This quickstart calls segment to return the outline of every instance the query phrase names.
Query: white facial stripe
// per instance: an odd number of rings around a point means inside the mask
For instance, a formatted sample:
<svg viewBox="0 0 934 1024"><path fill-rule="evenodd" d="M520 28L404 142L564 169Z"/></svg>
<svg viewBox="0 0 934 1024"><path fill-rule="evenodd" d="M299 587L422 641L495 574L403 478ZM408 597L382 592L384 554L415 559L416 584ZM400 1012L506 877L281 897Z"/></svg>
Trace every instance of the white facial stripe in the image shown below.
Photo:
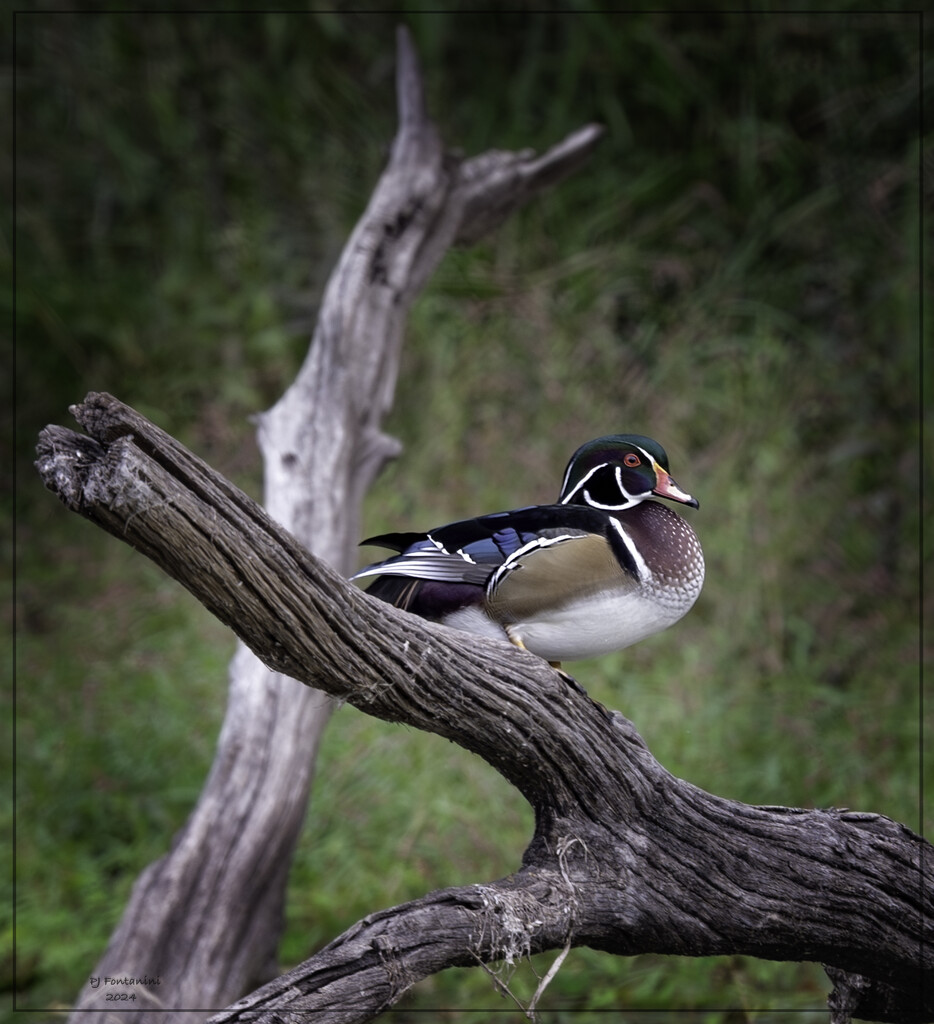
<svg viewBox="0 0 934 1024"><path fill-rule="evenodd" d="M584 496L586 501L589 506L603 510L610 511L622 511L639 504L642 499L639 497L632 497L624 489L622 492L628 500L623 503L617 504L604 504L597 501L592 497L589 491L584 490Z"/></svg>
<svg viewBox="0 0 934 1024"><path fill-rule="evenodd" d="M580 480L572 491L564 498L562 503L568 503L573 496L579 491L582 490L583 486L590 478L594 473L603 468L606 463L596 467L589 472ZM567 484L568 478L570 472L570 468L566 474L562 486L562 492Z"/></svg>
<svg viewBox="0 0 934 1024"><path fill-rule="evenodd" d="M563 503L567 503L573 495L580 491L584 490L584 486L592 476L601 470L608 467L611 463L603 463L590 470L577 484L573 491L565 498ZM619 466L616 467L617 481L621 488L619 473ZM589 495L587 495L588 503L597 504L590 501ZM603 506L601 505L597 507L616 507L614 506Z"/></svg>
<svg viewBox="0 0 934 1024"><path fill-rule="evenodd" d="M564 476L560 490L560 493L564 493L564 491L567 486L569 480L572 467L572 464L569 464ZM576 491L579 488L575 488ZM567 499L565 499L566 504Z"/></svg>
<svg viewBox="0 0 934 1024"><path fill-rule="evenodd" d="M646 457L656 475L656 480L659 472L666 472L652 456L642 448L638 446L635 447L639 447L639 451Z"/></svg>
<svg viewBox="0 0 934 1024"><path fill-rule="evenodd" d="M638 504L652 493L651 488L636 495L630 494L623 485L622 478L622 469L618 464L614 468L617 485L621 494L627 500L616 504L604 504L595 500L585 486L594 474L613 464L608 462L598 465L588 472L578 483L573 490L562 500L561 504L568 504L577 492L582 492L586 503L592 507L609 511L623 511ZM658 468L657 464L650 454L640 447L636 446L657 473ZM567 483L568 473L562 485L562 492Z"/></svg>
<svg viewBox="0 0 934 1024"><path fill-rule="evenodd" d="M652 574L647 565L644 559L638 550L632 539L617 519L611 516L610 521L626 547L632 558L637 568L637 572L640 580L644 582L650 578Z"/></svg>

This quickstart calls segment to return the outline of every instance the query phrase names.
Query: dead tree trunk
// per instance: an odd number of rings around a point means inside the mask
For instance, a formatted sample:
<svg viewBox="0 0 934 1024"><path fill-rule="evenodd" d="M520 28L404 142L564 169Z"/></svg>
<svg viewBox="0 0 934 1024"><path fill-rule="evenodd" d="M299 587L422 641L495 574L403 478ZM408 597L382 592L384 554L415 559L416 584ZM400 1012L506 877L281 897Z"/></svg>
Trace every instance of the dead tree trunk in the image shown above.
<svg viewBox="0 0 934 1024"><path fill-rule="evenodd" d="M518 871L502 880L445 890L367 917L305 963L216 1016L215 1021L284 1021L313 1011L315 1021L367 1021L394 1003L412 983L439 970L579 944L622 955L651 952L696 956L739 953L772 959L823 962L834 981L833 1020L926 1021L934 1017L934 1002L927 978L934 964L934 900L927 882L934 867L934 849L908 828L876 813L748 806L707 793L665 771L627 719L596 704L538 659L508 645L432 625L366 596L312 555L249 499L156 427L108 395L91 395L73 412L89 437L52 425L41 433L38 467L46 484L70 507L149 556L234 631L267 667L338 697L377 717L438 733L482 756L520 790L535 809L536 830Z"/></svg>
<svg viewBox="0 0 934 1024"><path fill-rule="evenodd" d="M494 151L462 162L444 152L436 129L426 116L417 61L406 32L399 30L397 75L399 128L386 169L329 282L309 354L293 386L260 420L259 437L265 465L265 502L270 515L328 563L346 574L354 565L362 498L378 471L398 446L379 429L392 400L405 319L412 302L451 244L470 242L494 227L533 194L571 172L585 159L601 134L596 126L585 128L541 156ZM122 919L93 975L116 978L162 978L162 987L131 986L137 1000L129 1005L103 1001L123 989L85 986L76 1004L81 1024L112 1018L113 1010L150 1008L136 1022L163 1020L165 1010L222 1006L275 974L286 879L305 810L318 743L332 706L324 693L296 686L241 647L231 663L228 706L212 770L196 807L169 853L140 874Z"/></svg>

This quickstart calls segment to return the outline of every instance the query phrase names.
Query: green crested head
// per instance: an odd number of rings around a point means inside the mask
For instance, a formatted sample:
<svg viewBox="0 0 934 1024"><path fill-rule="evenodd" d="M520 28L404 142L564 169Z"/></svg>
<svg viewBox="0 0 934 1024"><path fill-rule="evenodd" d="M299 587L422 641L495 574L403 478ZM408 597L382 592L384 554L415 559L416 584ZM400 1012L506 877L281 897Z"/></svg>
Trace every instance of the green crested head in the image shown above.
<svg viewBox="0 0 934 1024"><path fill-rule="evenodd" d="M563 504L583 504L600 509L617 511L630 508L654 494L698 508L698 501L679 488L670 475L667 453L659 443L647 436L635 434L620 434L601 437L582 445L571 458L565 471L559 501Z"/></svg>

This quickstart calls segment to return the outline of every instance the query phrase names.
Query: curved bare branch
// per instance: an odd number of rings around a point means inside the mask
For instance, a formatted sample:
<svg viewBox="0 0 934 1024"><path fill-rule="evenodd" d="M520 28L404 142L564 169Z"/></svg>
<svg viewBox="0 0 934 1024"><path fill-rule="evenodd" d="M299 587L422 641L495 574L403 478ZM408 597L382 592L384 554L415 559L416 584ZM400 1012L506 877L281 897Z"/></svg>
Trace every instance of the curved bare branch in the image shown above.
<svg viewBox="0 0 934 1024"><path fill-rule="evenodd" d="M272 1021L291 1004L334 1010L334 1020L367 1020L398 997L412 980L445 966L501 956L521 930L530 951L584 944L624 956L649 951L696 956L738 952L778 960L813 960L837 968L856 1016L902 1021L930 1019L934 1008L922 982L934 964L934 900L924 882L934 867L931 846L904 826L874 813L750 806L708 794L665 771L624 716L601 707L532 655L415 618L368 597L316 559L249 499L162 431L108 395L92 394L73 411L91 439L57 427L46 428L40 439L39 473L66 504L148 555L236 632L265 664L388 721L404 722L446 737L483 757L523 792L536 811L536 832L517 875L490 885L443 891L367 919L298 969L230 1009L223 1020L250 1019L264 1005ZM380 971L384 981L341 1009L333 993L361 971ZM480 893L509 905L515 912L490 915Z"/></svg>

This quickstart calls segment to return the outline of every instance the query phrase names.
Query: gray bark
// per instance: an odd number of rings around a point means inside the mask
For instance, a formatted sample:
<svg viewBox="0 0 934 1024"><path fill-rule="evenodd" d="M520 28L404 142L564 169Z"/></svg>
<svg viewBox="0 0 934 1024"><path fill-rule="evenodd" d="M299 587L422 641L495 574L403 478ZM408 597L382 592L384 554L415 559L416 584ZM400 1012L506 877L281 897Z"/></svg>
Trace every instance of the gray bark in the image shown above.
<svg viewBox="0 0 934 1024"><path fill-rule="evenodd" d="M258 507L171 438L110 396L92 394L73 411L89 437L52 425L41 433L38 466L45 483L69 506L150 557L231 628L270 670L291 676L389 722L403 722L448 738L483 757L523 793L535 810L535 833L516 873L497 881L445 890L367 917L306 962L214 1017L215 1022L287 1020L367 1021L391 1005L417 980L441 969L583 944L623 956L649 952L696 956L740 953L776 960L814 960L830 967L833 1020L924 1021L934 1017L934 1001L927 980L934 962L934 899L926 882L934 868L933 847L905 826L873 813L752 806L711 795L665 771L626 718L602 707L540 660L509 645L433 625L367 597L308 551Z"/></svg>
<svg viewBox="0 0 934 1024"><path fill-rule="evenodd" d="M258 435L265 468L265 504L271 516L331 565L346 575L354 565L362 499L372 480L399 446L380 429L392 400L405 321L410 305L452 243L474 241L536 192L571 172L585 159L602 133L596 126L586 127L544 154L492 152L462 162L445 153L435 127L426 116L418 66L408 35L400 30L397 74L399 126L387 167L328 284L309 354L293 385L259 421ZM85 1024L112 1018L113 1011L151 1006L151 1012L134 1015L137 1024L169 1019L164 1009L220 1007L275 974L287 874L305 811L318 744L333 705L324 692L295 685L277 666L267 668L244 646L231 661L228 705L212 770L197 805L168 854L144 870L136 882L127 909L92 977L161 979L160 986L84 986L73 1019ZM185 539L170 541L183 560L193 557ZM106 995L136 994L133 1003L105 1003ZM222 503L232 498L224 486L215 496ZM218 554L217 548L200 554L209 564ZM205 1012L195 1012L188 1019L204 1020Z"/></svg>

